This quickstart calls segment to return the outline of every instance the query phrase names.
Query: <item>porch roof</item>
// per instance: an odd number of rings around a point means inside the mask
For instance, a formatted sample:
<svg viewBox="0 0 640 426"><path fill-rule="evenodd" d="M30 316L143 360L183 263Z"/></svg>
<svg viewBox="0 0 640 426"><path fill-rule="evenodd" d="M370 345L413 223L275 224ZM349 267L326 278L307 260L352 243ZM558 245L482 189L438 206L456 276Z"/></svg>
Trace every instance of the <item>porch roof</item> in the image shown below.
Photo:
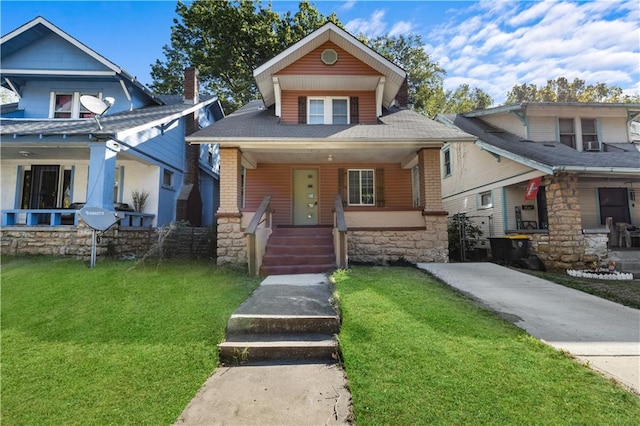
<svg viewBox="0 0 640 426"><path fill-rule="evenodd" d="M549 174L554 172L567 171L590 173L619 173L640 175L640 152L633 143L619 144L606 144L611 151L597 152L581 152L556 141L538 142L523 139L519 136L506 131L499 130L477 118L469 118L462 115L458 115L454 117L449 117L457 127L466 132L475 135L478 139L477 144L482 148L497 155L501 155Z"/></svg>
<svg viewBox="0 0 640 426"><path fill-rule="evenodd" d="M312 125L282 124L272 108L266 108L262 100L254 100L225 118L187 137L189 143L221 143L233 141L309 140L318 139L331 139L336 141L358 141L373 140L389 142L400 141L435 141L439 142L454 141L474 141L476 138L460 130L448 127L411 110L394 107L385 111L379 119L379 124L371 125Z"/></svg>

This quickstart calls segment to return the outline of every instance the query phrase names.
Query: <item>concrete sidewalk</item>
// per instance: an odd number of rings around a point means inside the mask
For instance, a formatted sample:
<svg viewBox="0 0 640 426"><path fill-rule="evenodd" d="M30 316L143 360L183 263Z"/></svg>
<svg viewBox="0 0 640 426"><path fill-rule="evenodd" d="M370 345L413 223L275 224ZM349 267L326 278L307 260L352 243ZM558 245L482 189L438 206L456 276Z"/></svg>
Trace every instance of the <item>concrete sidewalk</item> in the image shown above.
<svg viewBox="0 0 640 426"><path fill-rule="evenodd" d="M351 417L351 397L342 368L329 355L328 360L320 358L291 360L259 361L241 365L220 367L209 378L175 423L177 425L279 425L339 425L348 424ZM227 344L230 336L247 327L251 332L278 327L307 329L320 327L325 333L336 333L340 330L335 308L331 305L332 292L328 279L324 274L270 275L232 315L227 326L227 341L220 346ZM269 342L270 346L282 344L284 357L306 349L294 347L298 342ZM333 326L331 319L338 322ZM336 349L331 347L330 354Z"/></svg>
<svg viewBox="0 0 640 426"><path fill-rule="evenodd" d="M576 290L559 285L533 276L491 263L470 263L442 264L422 263L417 266L430 273L529 333L558 349L567 351L593 368L612 378L627 388L640 394L640 311Z"/></svg>

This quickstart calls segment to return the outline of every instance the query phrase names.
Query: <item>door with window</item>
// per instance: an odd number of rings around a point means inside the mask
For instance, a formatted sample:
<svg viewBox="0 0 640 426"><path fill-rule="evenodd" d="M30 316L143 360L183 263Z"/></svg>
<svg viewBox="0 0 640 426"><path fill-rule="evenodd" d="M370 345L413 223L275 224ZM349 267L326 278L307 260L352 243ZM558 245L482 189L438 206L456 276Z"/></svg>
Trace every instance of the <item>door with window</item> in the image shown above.
<svg viewBox="0 0 640 426"><path fill-rule="evenodd" d="M293 225L299 226L310 225L318 225L318 170L312 169L306 169L302 170L293 170Z"/></svg>
<svg viewBox="0 0 640 426"><path fill-rule="evenodd" d="M23 198L22 207L32 209L45 209L57 207L60 167L56 165L32 165L30 171L25 172L23 190Z"/></svg>
<svg viewBox="0 0 640 426"><path fill-rule="evenodd" d="M607 217L613 217L613 223L630 223L630 217L628 193L627 188L598 188L598 194L600 210L600 220L601 224L605 224Z"/></svg>

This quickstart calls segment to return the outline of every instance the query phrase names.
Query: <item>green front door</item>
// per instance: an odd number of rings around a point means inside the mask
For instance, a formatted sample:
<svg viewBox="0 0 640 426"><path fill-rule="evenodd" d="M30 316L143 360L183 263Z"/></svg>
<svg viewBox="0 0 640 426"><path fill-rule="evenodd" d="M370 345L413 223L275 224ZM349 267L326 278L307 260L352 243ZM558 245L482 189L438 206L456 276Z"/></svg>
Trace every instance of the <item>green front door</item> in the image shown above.
<svg viewBox="0 0 640 426"><path fill-rule="evenodd" d="M318 170L314 169L307 169L303 170L293 170L293 224L297 226L314 225L318 225Z"/></svg>

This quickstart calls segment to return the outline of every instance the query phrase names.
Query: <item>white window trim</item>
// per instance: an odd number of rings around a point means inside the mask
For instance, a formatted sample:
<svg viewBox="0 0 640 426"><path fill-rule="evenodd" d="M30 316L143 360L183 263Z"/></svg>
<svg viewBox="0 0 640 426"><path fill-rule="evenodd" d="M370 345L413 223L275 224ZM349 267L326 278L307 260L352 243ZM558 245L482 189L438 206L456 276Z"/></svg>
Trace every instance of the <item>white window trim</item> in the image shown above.
<svg viewBox="0 0 640 426"><path fill-rule="evenodd" d="M442 148L442 172L443 178L449 177L452 176L453 170L452 158L451 151L451 147L449 146L445 146L447 147ZM449 156L449 172L447 172L447 168L446 157L447 153Z"/></svg>
<svg viewBox="0 0 640 426"><path fill-rule="evenodd" d="M375 169L347 169L347 197L348 205L353 206L357 206L376 207L376 186L375 179L376 181L375 173ZM362 171L372 172L373 178L373 186L372 203L363 203L362 200ZM351 203L350 196L350 181L349 176L351 172L355 172L359 172L360 180L359 185L360 183L360 203Z"/></svg>
<svg viewBox="0 0 640 426"><path fill-rule="evenodd" d="M324 110L323 114L324 122L323 124L328 125L332 124L333 117L332 100L346 100L347 104L347 112L346 116L347 120L347 124L350 124L350 98L347 96L316 96L312 97L307 97L307 123L310 123L311 111L310 105L312 100L322 100L324 103Z"/></svg>
<svg viewBox="0 0 640 426"><path fill-rule="evenodd" d="M477 194L477 209L479 210L484 209L488 209L493 208L493 195L491 190L487 191L485 191ZM488 204L482 204L482 199L483 195L485 195L488 194L490 200Z"/></svg>
<svg viewBox="0 0 640 426"><path fill-rule="evenodd" d="M102 92L83 91L63 90L54 90L50 92L50 97L49 118L54 119L79 119L80 115L81 107L80 100L80 96L85 94L95 96L97 92L97 98L102 99ZM57 95L71 95L72 97L71 118L55 118L55 104Z"/></svg>

